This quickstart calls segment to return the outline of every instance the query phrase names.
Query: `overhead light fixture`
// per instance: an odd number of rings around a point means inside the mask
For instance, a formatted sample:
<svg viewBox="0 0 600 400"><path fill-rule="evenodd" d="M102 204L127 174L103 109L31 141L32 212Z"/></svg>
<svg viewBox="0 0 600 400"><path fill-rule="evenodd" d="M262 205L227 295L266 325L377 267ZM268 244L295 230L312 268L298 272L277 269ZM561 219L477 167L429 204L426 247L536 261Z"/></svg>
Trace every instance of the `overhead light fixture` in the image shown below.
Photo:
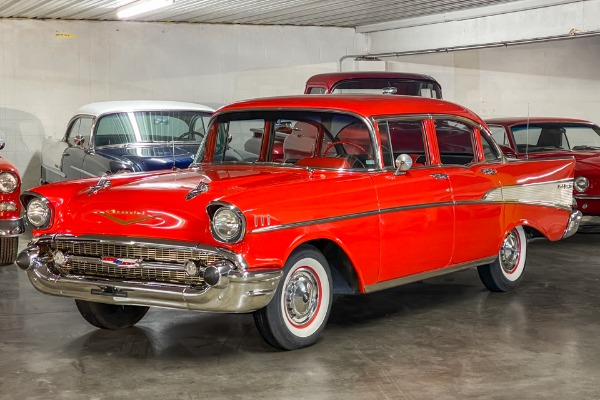
<svg viewBox="0 0 600 400"><path fill-rule="evenodd" d="M138 0L117 9L117 17L120 19L124 19L141 14L152 11L157 9L171 5L174 3L174 0Z"/></svg>

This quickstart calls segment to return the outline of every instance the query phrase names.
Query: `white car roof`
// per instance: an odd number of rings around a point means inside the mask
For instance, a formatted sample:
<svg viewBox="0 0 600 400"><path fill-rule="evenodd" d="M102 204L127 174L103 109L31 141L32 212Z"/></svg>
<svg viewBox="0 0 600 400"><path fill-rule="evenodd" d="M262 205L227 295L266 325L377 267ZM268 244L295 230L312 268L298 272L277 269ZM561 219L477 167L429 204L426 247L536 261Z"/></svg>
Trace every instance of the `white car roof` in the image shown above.
<svg viewBox="0 0 600 400"><path fill-rule="evenodd" d="M77 114L87 114L97 116L109 113L121 112L144 111L172 110L185 111L204 111L212 113L214 109L200 104L184 102L172 101L142 100L131 100L127 101L111 101L91 103L83 106L77 110Z"/></svg>

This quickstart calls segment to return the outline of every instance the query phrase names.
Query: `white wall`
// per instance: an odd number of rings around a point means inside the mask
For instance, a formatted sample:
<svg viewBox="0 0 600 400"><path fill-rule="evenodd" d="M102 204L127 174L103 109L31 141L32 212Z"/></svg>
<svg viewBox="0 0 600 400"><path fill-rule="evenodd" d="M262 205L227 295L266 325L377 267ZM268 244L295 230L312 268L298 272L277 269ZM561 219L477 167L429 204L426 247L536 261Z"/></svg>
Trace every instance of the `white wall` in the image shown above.
<svg viewBox="0 0 600 400"><path fill-rule="evenodd" d="M338 58L348 54L363 53L367 50L365 36L351 29L337 28L143 23L129 22L87 22L16 20L2 19L0 23L0 136L6 140L6 148L0 154L15 164L21 173L26 188L36 185L40 172L40 153L42 138L63 136L69 118L82 105L93 101L136 99L165 99L196 102L216 106L240 99L263 96L302 93L305 81L311 74L336 70Z"/></svg>
<svg viewBox="0 0 600 400"><path fill-rule="evenodd" d="M442 84L444 98L466 106L484 117L509 116L561 116L588 119L600 125L600 36L567 40L499 48L484 49L438 54L424 55L387 59L387 70L425 73L434 77Z"/></svg>

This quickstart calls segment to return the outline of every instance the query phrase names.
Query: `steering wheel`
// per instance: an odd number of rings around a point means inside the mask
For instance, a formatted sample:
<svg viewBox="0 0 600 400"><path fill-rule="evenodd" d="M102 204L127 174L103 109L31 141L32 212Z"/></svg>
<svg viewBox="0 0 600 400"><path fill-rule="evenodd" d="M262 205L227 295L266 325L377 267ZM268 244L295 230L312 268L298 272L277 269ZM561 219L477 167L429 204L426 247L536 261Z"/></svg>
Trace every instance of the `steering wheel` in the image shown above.
<svg viewBox="0 0 600 400"><path fill-rule="evenodd" d="M337 145L349 145L359 149L360 150L367 155L369 155L368 151L361 146L355 143L347 141L334 141L327 146L323 152L323 155L326 155L329 150L333 147Z"/></svg>
<svg viewBox="0 0 600 400"><path fill-rule="evenodd" d="M371 157L368 151L363 147L355 143L347 141L335 141L330 143L323 151L323 155L326 155L329 150L333 147L337 145L349 145L354 147L358 149L363 153L370 159ZM345 155L353 160L353 164L356 163L360 164L360 167L367 169L367 167L363 161L355 155L349 154Z"/></svg>
<svg viewBox="0 0 600 400"><path fill-rule="evenodd" d="M194 139L197 135L201 140L204 136L204 134L196 131L189 131L180 135L177 139L180 140L186 140L186 138L190 138L187 140L194 140Z"/></svg>

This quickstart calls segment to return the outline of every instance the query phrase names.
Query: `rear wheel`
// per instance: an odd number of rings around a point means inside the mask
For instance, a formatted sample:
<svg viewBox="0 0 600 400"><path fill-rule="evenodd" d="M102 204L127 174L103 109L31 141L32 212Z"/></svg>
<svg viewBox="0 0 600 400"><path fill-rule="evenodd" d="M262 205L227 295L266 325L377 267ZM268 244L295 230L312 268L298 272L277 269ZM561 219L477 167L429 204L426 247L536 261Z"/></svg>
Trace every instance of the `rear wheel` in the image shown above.
<svg viewBox="0 0 600 400"><path fill-rule="evenodd" d="M265 341L274 347L285 350L292 350L312 345L318 340L328 320L332 301L332 284L330 270L326 259L314 246L303 245L293 252L284 266L283 276L275 295L271 302L264 308L254 312L254 319L259 332Z"/></svg>
<svg viewBox="0 0 600 400"><path fill-rule="evenodd" d="M99 328L112 330L125 328L133 326L143 318L147 312L149 308L141 306L117 305L92 302L81 300L75 300L78 309L82 316L91 324Z"/></svg>
<svg viewBox="0 0 600 400"><path fill-rule="evenodd" d="M478 273L483 283L489 290L497 292L502 292L511 290L517 287L523 275L526 261L526 257L527 239L523 227L519 226L510 231L504 238L498 257L490 264L478 267Z"/></svg>
<svg viewBox="0 0 600 400"><path fill-rule="evenodd" d="M16 260L18 249L18 237L2 237L0 240L0 265L5 265L12 264Z"/></svg>

